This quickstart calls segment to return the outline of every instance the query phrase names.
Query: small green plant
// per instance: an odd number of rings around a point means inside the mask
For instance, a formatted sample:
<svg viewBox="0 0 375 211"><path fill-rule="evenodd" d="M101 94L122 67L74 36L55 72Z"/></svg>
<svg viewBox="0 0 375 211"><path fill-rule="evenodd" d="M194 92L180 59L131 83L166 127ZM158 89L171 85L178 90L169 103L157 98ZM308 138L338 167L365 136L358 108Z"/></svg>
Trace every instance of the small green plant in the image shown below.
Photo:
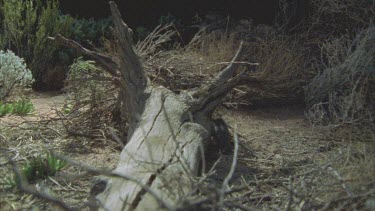
<svg viewBox="0 0 375 211"><path fill-rule="evenodd" d="M0 103L0 117L4 116L8 114L12 113L13 109L13 108L12 104L5 104L1 102Z"/></svg>
<svg viewBox="0 0 375 211"><path fill-rule="evenodd" d="M47 153L46 160L47 160L48 170L49 170L48 173L49 176L53 176L59 171L64 168L67 164L68 163L64 160L58 158L51 153Z"/></svg>
<svg viewBox="0 0 375 211"><path fill-rule="evenodd" d="M22 99L17 101L16 101L11 105L13 105L12 114L20 115L23 116L28 114L34 111L34 107L32 103L31 103L29 99Z"/></svg>
<svg viewBox="0 0 375 211"><path fill-rule="evenodd" d="M17 115L24 116L33 112L34 111L34 107L32 103L31 103L29 99L22 99L11 103L4 103L0 102L0 117L4 116L8 114L13 114Z"/></svg>
<svg viewBox="0 0 375 211"><path fill-rule="evenodd" d="M10 174L6 176L3 181L4 181L4 184L9 187L12 188L16 187L18 183L17 181L18 181L17 177L13 174Z"/></svg>
<svg viewBox="0 0 375 211"><path fill-rule="evenodd" d="M64 105L62 109L62 112L65 114L70 114L71 113L73 108L73 104L68 103Z"/></svg>
<svg viewBox="0 0 375 211"><path fill-rule="evenodd" d="M29 162L25 163L20 170L21 175L22 179L26 180L27 182L32 183L38 180L47 178L50 176L54 176L59 171L63 169L67 164L67 162L63 160L58 158L49 152L44 156L40 155L32 158ZM12 188L19 184L19 179L14 173L7 176L4 180L5 184Z"/></svg>

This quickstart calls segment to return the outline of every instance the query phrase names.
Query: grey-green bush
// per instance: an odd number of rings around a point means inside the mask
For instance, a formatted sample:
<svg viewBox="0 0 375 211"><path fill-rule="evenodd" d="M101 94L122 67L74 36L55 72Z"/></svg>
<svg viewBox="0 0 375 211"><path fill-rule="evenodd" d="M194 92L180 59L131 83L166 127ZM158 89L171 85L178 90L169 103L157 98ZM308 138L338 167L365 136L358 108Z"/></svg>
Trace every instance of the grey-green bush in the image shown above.
<svg viewBox="0 0 375 211"><path fill-rule="evenodd" d="M23 59L18 57L12 52L8 50L7 52L0 50L0 101L2 101L10 94L14 87L18 85L23 86L27 86L33 82L32 74L27 68L25 63Z"/></svg>
<svg viewBox="0 0 375 211"><path fill-rule="evenodd" d="M49 42L47 38L54 35L59 34L69 37L71 33L71 27L74 21L74 19L68 16L60 15L58 7L59 5L57 0L50 0L46 1L36 0L0 0L2 6L1 9L0 17L2 25L2 30L0 38L0 47L13 50L17 55L25 59L29 66L35 79L35 87L41 86L45 85L44 76L54 63L53 58L57 53L59 49L53 43Z"/></svg>

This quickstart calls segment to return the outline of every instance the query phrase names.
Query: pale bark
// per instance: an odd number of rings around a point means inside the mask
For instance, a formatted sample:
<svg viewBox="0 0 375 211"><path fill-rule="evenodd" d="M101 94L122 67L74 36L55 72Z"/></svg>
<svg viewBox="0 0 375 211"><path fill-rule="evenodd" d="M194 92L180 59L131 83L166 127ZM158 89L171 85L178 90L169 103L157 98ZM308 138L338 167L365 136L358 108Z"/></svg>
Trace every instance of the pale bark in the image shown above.
<svg viewBox="0 0 375 211"><path fill-rule="evenodd" d="M165 88L152 86L138 58L133 49L129 29L122 20L118 9L114 2L109 2L115 25L115 34L119 44L120 60L119 64L110 58L88 50L76 43L60 36L54 38L58 42L69 47L73 47L82 53L92 57L107 71L114 77L113 82L120 87L122 104L127 111L129 123L129 132L127 143L122 151L117 168L113 171L117 175L123 175L123 177L107 178L107 185L104 191L96 196L100 209L109 210L150 210L165 209L174 210L183 207L184 200L190 195L197 175L202 158L202 153L211 135L210 116L216 107L233 87L244 78L244 74L236 74L238 64L234 64L241 55L242 42L231 64L215 77L213 81L195 90L188 90L178 95Z"/></svg>

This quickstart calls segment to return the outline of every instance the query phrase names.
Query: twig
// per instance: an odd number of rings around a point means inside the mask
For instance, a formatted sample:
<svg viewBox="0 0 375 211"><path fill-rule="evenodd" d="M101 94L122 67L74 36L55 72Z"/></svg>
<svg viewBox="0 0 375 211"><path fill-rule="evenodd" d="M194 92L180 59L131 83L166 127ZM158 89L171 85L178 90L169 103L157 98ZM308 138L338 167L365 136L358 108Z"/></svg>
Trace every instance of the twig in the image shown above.
<svg viewBox="0 0 375 211"><path fill-rule="evenodd" d="M227 176L224 180L221 189L220 194L219 205L219 209L221 209L224 204L224 195L225 193L228 189L228 184L230 180L233 176L234 171L236 167L238 154L238 142L237 129L237 125L235 128L234 139L235 145L233 157L232 164L229 172Z"/></svg>
<svg viewBox="0 0 375 211"><path fill-rule="evenodd" d="M229 207L233 207L238 208L241 210L249 211L253 211L257 209L254 209L247 206L243 205L239 203L231 202L225 202L225 205Z"/></svg>
<svg viewBox="0 0 375 211"><path fill-rule="evenodd" d="M332 200L327 203L323 204L313 205L306 207L305 211L306 210L315 210L317 209L322 210L326 210L332 206L334 204L336 204L344 201L353 200L351 201L356 200L362 198L369 197L367 196L374 195L375 193L375 189L372 190L366 193L352 196L350 197L343 197L335 199Z"/></svg>
<svg viewBox="0 0 375 211"><path fill-rule="evenodd" d="M352 197L353 195L353 193L349 190L348 186L344 183L344 180L339 173L330 166L328 166L327 170L331 173L337 178L335 179L338 179L341 184L341 185L347 194L348 197Z"/></svg>
<svg viewBox="0 0 375 211"><path fill-rule="evenodd" d="M205 67L208 69L212 68L214 66L220 65L235 64L242 64L254 66L258 66L261 64L259 63L254 63L243 61L242 62L240 61L237 62L233 61L231 62L221 62L213 63L212 65ZM204 63L207 64L209 63Z"/></svg>
<svg viewBox="0 0 375 211"><path fill-rule="evenodd" d="M293 186L293 179L290 175L289 180L289 198L288 203L286 209L287 210L291 210L291 206L293 202L293 193L294 195Z"/></svg>
<svg viewBox="0 0 375 211"><path fill-rule="evenodd" d="M125 147L125 145L121 139L116 133L114 129L112 127L108 127L108 131L110 136L123 148Z"/></svg>
<svg viewBox="0 0 375 211"><path fill-rule="evenodd" d="M0 166L8 164L11 161L9 160L13 160L14 161L19 155L19 151L14 149L0 147L0 151L1 153L6 155L7 153L6 151L12 152L16 152L16 155L11 158L10 159L8 155L7 158L8 156L8 161L3 162L5 163L0 163Z"/></svg>

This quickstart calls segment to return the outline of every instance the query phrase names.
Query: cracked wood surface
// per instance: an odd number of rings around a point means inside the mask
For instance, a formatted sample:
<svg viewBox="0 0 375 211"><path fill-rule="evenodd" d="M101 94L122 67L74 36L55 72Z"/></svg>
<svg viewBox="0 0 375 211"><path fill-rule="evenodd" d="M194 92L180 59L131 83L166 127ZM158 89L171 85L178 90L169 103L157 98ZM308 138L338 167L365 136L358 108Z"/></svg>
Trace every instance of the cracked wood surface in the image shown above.
<svg viewBox="0 0 375 211"><path fill-rule="evenodd" d="M202 158L204 147L209 139L211 131L210 121L212 112L230 90L244 78L245 74L236 74L238 66L237 62L241 54L242 48L242 42L230 65L217 75L212 82L203 86L196 90L189 90L178 95L165 88L152 86L133 48L129 32L130 30L122 20L121 15L115 3L110 1L110 6L115 26L115 34L119 44L120 62L116 63L110 58L84 48L77 43L59 36L54 37L57 42L68 47L72 47L96 60L103 68L114 76L114 81L120 90L119 98L122 102L122 109L127 111L129 127L127 143L121 153L118 165L114 171L115 175L126 175L122 178L118 177L108 178L105 190L96 196L98 203L98 208L102 210L174 210L181 207L187 196L193 194L191 189L194 183L193 178L197 175Z"/></svg>
<svg viewBox="0 0 375 211"><path fill-rule="evenodd" d="M188 115L188 106L179 100L178 96L163 88L158 88L153 90L146 106L146 109L141 118L140 124L124 149L120 156L120 160L115 172L131 175L141 178L141 182L148 185L159 194L160 197L165 203L172 204L183 199L186 194L189 193L189 188L193 183L191 176L196 175L200 160L200 145L208 139L208 132L199 124L190 122ZM109 182L105 191L97 196L97 197L106 210L119 210L126 209L145 210L150 209L163 208L154 197L145 191L136 183L116 178Z"/></svg>

